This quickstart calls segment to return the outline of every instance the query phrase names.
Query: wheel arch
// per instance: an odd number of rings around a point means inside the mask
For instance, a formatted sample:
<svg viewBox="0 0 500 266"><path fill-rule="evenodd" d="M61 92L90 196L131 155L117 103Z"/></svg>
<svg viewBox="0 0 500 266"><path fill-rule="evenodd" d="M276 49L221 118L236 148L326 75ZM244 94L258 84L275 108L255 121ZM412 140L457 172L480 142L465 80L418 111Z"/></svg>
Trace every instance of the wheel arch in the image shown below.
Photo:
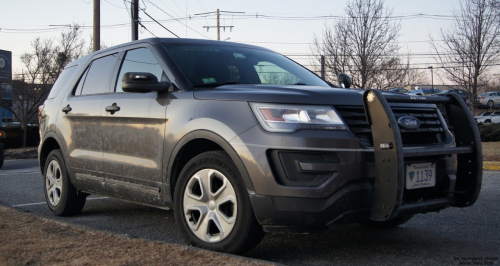
<svg viewBox="0 0 500 266"><path fill-rule="evenodd" d="M216 150L221 150L226 152L236 166L241 176L246 187L247 191L254 191L253 184L247 171L240 157L230 144L223 138L219 135L211 131L205 130L197 130L187 134L176 144L169 161L167 168L167 178L166 182L170 185L170 195L172 199L172 203L176 184L180 173L187 162L195 156L204 152Z"/></svg>
<svg viewBox="0 0 500 266"><path fill-rule="evenodd" d="M52 133L47 133L44 138L39 152L39 165L41 173L43 174L44 172L45 163L49 153L53 150L57 149L61 149L61 146L59 141L56 135Z"/></svg>

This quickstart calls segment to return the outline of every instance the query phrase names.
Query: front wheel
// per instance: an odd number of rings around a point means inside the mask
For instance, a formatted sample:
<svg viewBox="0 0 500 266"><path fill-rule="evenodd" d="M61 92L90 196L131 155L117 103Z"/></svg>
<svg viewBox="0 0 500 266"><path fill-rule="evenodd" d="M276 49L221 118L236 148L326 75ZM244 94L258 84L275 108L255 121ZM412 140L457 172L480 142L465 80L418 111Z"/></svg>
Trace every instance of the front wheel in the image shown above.
<svg viewBox="0 0 500 266"><path fill-rule="evenodd" d="M69 179L66 166L62 154L60 150L53 150L48 155L44 170L44 191L46 202L49 208L54 214L59 216L72 215L79 213L84 207L87 195L83 193L79 193Z"/></svg>
<svg viewBox="0 0 500 266"><path fill-rule="evenodd" d="M185 241L191 245L215 251L231 253L243 253L251 249L260 242L264 234L254 215L246 188L236 167L226 153L219 151L212 151L200 154L189 161L183 169L176 185L174 194L175 218Z"/></svg>

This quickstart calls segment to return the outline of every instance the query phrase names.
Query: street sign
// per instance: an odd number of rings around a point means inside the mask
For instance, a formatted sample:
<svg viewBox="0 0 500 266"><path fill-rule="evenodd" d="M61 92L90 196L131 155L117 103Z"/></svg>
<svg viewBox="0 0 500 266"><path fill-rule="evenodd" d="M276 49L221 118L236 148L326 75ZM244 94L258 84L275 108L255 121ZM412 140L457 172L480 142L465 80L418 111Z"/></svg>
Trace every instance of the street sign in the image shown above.
<svg viewBox="0 0 500 266"><path fill-rule="evenodd" d="M0 83L11 83L12 81L12 52L10 51L0 50Z"/></svg>

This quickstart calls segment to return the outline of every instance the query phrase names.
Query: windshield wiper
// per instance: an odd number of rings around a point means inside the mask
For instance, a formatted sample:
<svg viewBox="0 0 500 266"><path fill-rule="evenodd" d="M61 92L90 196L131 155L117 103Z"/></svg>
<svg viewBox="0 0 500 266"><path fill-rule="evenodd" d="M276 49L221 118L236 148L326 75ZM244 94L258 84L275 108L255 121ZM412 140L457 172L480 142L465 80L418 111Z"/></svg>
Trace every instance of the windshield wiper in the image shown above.
<svg viewBox="0 0 500 266"><path fill-rule="evenodd" d="M299 83L295 83L292 85L308 85L305 83L297 82Z"/></svg>

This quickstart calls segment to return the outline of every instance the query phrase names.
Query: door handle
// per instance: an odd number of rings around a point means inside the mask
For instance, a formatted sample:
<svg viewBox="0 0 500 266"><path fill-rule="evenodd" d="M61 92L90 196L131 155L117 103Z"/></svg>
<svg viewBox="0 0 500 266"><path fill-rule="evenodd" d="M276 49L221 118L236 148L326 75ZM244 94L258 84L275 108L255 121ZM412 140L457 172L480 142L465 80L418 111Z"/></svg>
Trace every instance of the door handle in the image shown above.
<svg viewBox="0 0 500 266"><path fill-rule="evenodd" d="M112 114L113 114L121 109L120 108L120 107L116 105L118 104L114 103L110 106L105 107L105 109L106 111L111 113Z"/></svg>
<svg viewBox="0 0 500 266"><path fill-rule="evenodd" d="M62 112L65 112L63 113L68 114L68 112L72 111L72 109L69 104L68 105L62 108Z"/></svg>

